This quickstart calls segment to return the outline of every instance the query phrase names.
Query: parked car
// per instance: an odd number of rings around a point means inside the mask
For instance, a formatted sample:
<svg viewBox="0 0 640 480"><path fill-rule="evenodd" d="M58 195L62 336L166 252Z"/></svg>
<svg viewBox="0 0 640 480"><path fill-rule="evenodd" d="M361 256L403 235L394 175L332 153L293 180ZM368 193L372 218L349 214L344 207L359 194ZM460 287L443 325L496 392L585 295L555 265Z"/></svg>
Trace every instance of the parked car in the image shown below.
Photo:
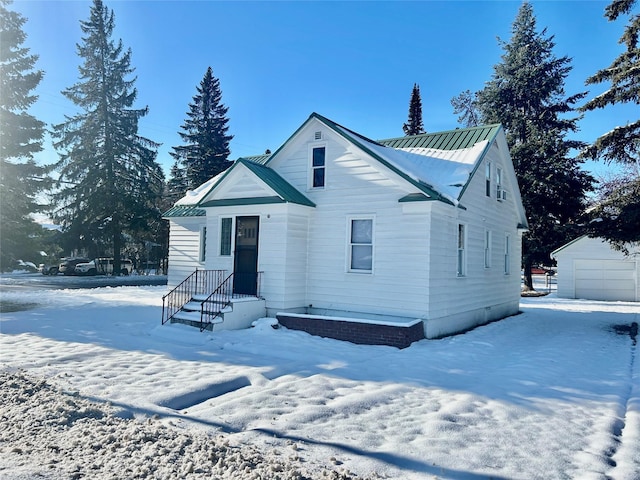
<svg viewBox="0 0 640 480"><path fill-rule="evenodd" d="M38 271L44 275L57 275L59 269L58 265L54 265L40 264L38 267Z"/></svg>
<svg viewBox="0 0 640 480"><path fill-rule="evenodd" d="M113 274L113 266L114 258L98 258L93 260L77 264L75 267L75 273L79 275L99 275L97 274L109 275ZM120 259L120 273L123 275L130 275L133 271L133 264L131 260L127 259Z"/></svg>
<svg viewBox="0 0 640 480"><path fill-rule="evenodd" d="M75 268L77 264L81 263L85 263L90 261L90 259L82 257L77 257L73 258L66 258L62 259L58 267L58 272L62 273L65 275L75 275Z"/></svg>
<svg viewBox="0 0 640 480"><path fill-rule="evenodd" d="M550 276L555 275L555 270L549 267L541 266L532 266L531 271L532 275L548 275Z"/></svg>

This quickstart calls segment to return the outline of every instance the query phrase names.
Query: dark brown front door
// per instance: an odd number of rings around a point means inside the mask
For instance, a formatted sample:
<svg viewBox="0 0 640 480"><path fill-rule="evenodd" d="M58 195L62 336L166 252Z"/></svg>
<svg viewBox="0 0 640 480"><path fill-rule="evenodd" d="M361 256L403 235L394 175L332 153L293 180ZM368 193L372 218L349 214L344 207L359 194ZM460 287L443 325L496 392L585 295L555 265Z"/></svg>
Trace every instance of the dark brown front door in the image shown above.
<svg viewBox="0 0 640 480"><path fill-rule="evenodd" d="M236 224L235 252L234 267L234 293L240 294L253 295L257 294L258 245L259 223L259 216L248 216L246 217L236 217Z"/></svg>

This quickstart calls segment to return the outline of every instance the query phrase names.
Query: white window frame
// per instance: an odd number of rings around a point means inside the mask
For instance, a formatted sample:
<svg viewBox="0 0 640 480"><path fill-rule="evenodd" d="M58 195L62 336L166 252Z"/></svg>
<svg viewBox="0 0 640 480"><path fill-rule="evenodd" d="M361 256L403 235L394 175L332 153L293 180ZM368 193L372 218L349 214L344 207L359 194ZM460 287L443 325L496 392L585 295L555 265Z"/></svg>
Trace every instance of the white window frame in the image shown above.
<svg viewBox="0 0 640 480"><path fill-rule="evenodd" d="M487 197L491 197L491 162L487 162L485 166L485 194Z"/></svg>
<svg viewBox="0 0 640 480"><path fill-rule="evenodd" d="M322 143L314 143L309 145L308 160L309 167L308 188L310 190L321 190L326 188L327 182L327 146L326 141ZM314 150L320 148L324 149L324 165L321 167L314 167L313 162ZM322 168L324 171L324 177L322 186L314 186L314 174L316 170Z"/></svg>
<svg viewBox="0 0 640 480"><path fill-rule="evenodd" d="M218 250L219 256L227 257L232 255L233 249L233 229L234 217L220 217L219 238L219 246ZM223 230L223 224L225 220L229 220L230 228L228 234L228 241L227 239L229 249L228 253L223 253L223 247L224 241L223 234L225 233Z"/></svg>
<svg viewBox="0 0 640 480"><path fill-rule="evenodd" d="M484 234L484 265L485 269L491 268L492 244L492 231L485 229Z"/></svg>
<svg viewBox="0 0 640 480"><path fill-rule="evenodd" d="M504 275L511 275L511 264L510 266L511 261L510 256L511 258L511 236L509 233L505 233L504 256Z"/></svg>
<svg viewBox="0 0 640 480"><path fill-rule="evenodd" d="M355 215L347 217L346 228L347 251L346 260L346 269L348 273L367 274L373 274L375 261L375 216L369 215ZM361 269L352 267L353 252L353 248L359 246L370 245L371 251L371 269ZM354 243L352 237L352 229L353 221L371 221L371 243Z"/></svg>
<svg viewBox="0 0 640 480"><path fill-rule="evenodd" d="M201 226L199 236L199 252L198 257L200 263L206 263L206 255L207 251L206 247L207 237L207 226Z"/></svg>
<svg viewBox="0 0 640 480"><path fill-rule="evenodd" d="M457 277L465 277L467 273L467 229L466 224L462 223L458 223L456 234L456 241Z"/></svg>
<svg viewBox="0 0 640 480"><path fill-rule="evenodd" d="M496 167L496 184L497 200L499 201L503 201L503 197L502 176L502 168L498 167Z"/></svg>

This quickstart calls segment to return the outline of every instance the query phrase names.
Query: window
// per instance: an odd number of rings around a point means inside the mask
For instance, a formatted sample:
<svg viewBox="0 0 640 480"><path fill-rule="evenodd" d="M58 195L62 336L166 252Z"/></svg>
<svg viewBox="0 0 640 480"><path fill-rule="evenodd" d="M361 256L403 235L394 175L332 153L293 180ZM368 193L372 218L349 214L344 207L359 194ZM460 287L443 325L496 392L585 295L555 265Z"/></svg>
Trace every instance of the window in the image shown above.
<svg viewBox="0 0 640 480"><path fill-rule="evenodd" d="M207 227L201 227L200 232L199 256L199 262L204 263L206 260L206 241Z"/></svg>
<svg viewBox="0 0 640 480"><path fill-rule="evenodd" d="M466 272L466 232L465 225L459 223L458 227L457 250L457 275L460 277L465 276Z"/></svg>
<svg viewBox="0 0 640 480"><path fill-rule="evenodd" d="M349 271L358 272L371 272L373 263L373 219L350 219L349 224L349 234L350 238L349 249Z"/></svg>
<svg viewBox="0 0 640 480"><path fill-rule="evenodd" d="M487 162L485 169L485 184L486 182L485 192L487 197L491 197L491 163Z"/></svg>
<svg viewBox="0 0 640 480"><path fill-rule="evenodd" d="M496 182L497 200L501 201L506 199L506 192L503 190L502 185L502 169L500 168L496 168Z"/></svg>
<svg viewBox="0 0 640 480"><path fill-rule="evenodd" d="M490 268L491 266L491 233L489 230L485 230L484 241L484 264L485 268Z"/></svg>
<svg viewBox="0 0 640 480"><path fill-rule="evenodd" d="M312 150L312 188L321 188L325 186L325 147L314 147Z"/></svg>
<svg viewBox="0 0 640 480"><path fill-rule="evenodd" d="M510 272L510 235L506 233L505 237L504 254L504 274L509 276Z"/></svg>
<svg viewBox="0 0 640 480"><path fill-rule="evenodd" d="M232 218L221 218L220 237L220 256L231 256L232 224Z"/></svg>

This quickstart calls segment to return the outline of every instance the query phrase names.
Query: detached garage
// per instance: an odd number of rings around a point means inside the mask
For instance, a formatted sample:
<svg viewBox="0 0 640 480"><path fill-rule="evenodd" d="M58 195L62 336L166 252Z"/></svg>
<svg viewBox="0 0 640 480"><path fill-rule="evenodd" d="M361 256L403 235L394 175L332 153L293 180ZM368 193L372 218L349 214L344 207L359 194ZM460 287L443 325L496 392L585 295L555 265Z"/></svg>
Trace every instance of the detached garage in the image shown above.
<svg viewBox="0 0 640 480"><path fill-rule="evenodd" d="M640 259L634 255L626 256L622 253L611 248L610 244L598 238L583 236L567 244L552 252L551 257L557 260L558 270L558 296L566 298L580 298L597 300L620 301L640 301Z"/></svg>

